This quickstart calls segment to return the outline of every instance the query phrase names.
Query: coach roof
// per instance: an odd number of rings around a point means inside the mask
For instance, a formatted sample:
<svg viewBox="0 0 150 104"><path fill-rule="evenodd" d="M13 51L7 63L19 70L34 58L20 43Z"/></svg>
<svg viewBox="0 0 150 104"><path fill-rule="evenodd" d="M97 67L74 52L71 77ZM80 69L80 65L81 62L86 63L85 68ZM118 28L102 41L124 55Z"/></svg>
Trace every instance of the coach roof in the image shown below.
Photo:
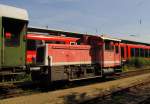
<svg viewBox="0 0 150 104"><path fill-rule="evenodd" d="M131 35L117 34L111 34L108 36L119 39L122 41L126 42L130 42L141 43L139 44L143 43L141 44L146 44L150 45L150 41L149 40L150 36L148 35L143 36L145 35L141 36L143 35Z"/></svg>
<svg viewBox="0 0 150 104"><path fill-rule="evenodd" d="M24 20L28 20L28 14L26 10L24 9L14 7L1 4L0 5L0 17L7 17L11 18Z"/></svg>

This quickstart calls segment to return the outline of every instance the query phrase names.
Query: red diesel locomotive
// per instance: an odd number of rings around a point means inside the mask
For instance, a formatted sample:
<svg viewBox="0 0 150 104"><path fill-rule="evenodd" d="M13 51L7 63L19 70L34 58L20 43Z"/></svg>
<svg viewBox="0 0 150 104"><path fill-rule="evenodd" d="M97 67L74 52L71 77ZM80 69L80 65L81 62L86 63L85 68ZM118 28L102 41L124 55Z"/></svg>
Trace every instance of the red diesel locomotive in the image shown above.
<svg viewBox="0 0 150 104"><path fill-rule="evenodd" d="M120 45L120 40L103 37L96 36L84 35L84 39L81 39L85 41L83 41L79 38L70 37L41 35L33 33L34 34L28 34L27 37L27 61L29 70L31 70L32 79L35 80L39 80L43 79L52 82L52 81L65 80L70 80L68 81L83 79L99 77L102 77L103 75L112 74L115 72L115 69L119 69L121 66Z"/></svg>

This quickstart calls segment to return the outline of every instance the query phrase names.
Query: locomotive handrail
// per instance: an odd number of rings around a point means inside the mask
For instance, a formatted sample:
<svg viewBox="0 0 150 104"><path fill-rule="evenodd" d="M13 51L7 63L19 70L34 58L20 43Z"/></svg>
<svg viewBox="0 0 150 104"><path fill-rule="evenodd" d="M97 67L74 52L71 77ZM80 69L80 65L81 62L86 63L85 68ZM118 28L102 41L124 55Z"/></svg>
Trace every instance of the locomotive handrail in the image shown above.
<svg viewBox="0 0 150 104"><path fill-rule="evenodd" d="M4 53L5 55L4 51L4 47L5 49L4 44L4 28L2 28L2 65L4 62Z"/></svg>

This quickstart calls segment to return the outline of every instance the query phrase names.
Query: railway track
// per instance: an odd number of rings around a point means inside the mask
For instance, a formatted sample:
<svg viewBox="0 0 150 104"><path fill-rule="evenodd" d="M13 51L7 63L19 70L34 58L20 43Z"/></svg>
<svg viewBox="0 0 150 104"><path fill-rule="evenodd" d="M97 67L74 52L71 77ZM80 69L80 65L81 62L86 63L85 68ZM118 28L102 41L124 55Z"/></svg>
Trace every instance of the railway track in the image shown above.
<svg viewBox="0 0 150 104"><path fill-rule="evenodd" d="M141 70L139 68L138 70L132 70L133 71L123 72L123 73L121 73L121 75L118 78L125 78L125 77L130 77L130 76L140 75L141 74L149 73L150 72L150 69L149 68L146 68ZM116 78L117 78L117 77Z"/></svg>
<svg viewBox="0 0 150 104"><path fill-rule="evenodd" d="M150 104L150 79L149 81L137 84L133 86L132 86L122 89L115 91L111 91L113 92L103 95L105 96L98 97L92 100L89 100L83 103L80 104ZM146 70L145 69L136 71L125 72L121 75L115 78L124 78L134 76L138 74L150 73L149 72L149 70Z"/></svg>
<svg viewBox="0 0 150 104"><path fill-rule="evenodd" d="M6 83L0 83L0 99L3 99L15 97L26 95L34 94L43 92L47 92L51 91L67 89L68 88L72 88L82 86L90 85L102 82L110 81L118 79L123 78L139 75L147 73L150 73L150 70L146 69L142 69L144 70L139 70L135 71L125 72L121 74L115 75L115 79L114 76L112 79L111 77L104 79L92 79L80 81L70 82L69 83L63 82L55 83L51 86L48 88L46 88L42 86L38 83L28 82L22 82L8 83L10 82Z"/></svg>
<svg viewBox="0 0 150 104"><path fill-rule="evenodd" d="M150 104L150 97L147 98L137 104Z"/></svg>
<svg viewBox="0 0 150 104"><path fill-rule="evenodd" d="M87 101L83 103L80 104L150 104L150 81L147 82L145 82L138 84L134 85L136 86L127 87L127 88L116 91L113 92L105 95L101 97L98 97L94 99Z"/></svg>
<svg viewBox="0 0 150 104"><path fill-rule="evenodd" d="M139 86L145 85L149 83L150 73L146 73L144 74L143 74L126 78L123 78L116 80L100 83L95 83L90 85L84 86L80 86L73 88L63 89L59 89L55 91L50 91L45 93L33 94L26 96L22 96L9 99L4 99L0 101L0 104L17 104L15 103L22 104L34 104L32 103L41 104L45 104L49 103L56 104L74 104L81 103L86 104L82 102L88 101L87 102L87 103L92 104L94 104L98 102L92 103L88 103L91 102L90 100L96 99L100 97L104 99L102 99L103 102L105 97L106 98L112 95L114 96L116 95L120 95L117 93L123 94L128 91L136 92L135 91L136 88L138 92L140 90L137 88L141 88ZM142 100L138 101L139 102L135 104L141 103L139 104L146 104L142 102L147 102L143 100L149 99L145 96ZM134 95L129 93L127 96L132 95L132 96ZM118 97L117 96L115 101L118 101ZM99 103L100 102L102 101L98 99ZM147 89L146 87L144 88L143 86L143 89ZM140 96L139 95L137 99L139 99ZM112 104L117 104L115 103L109 103ZM123 103L117 103L120 104L125 104ZM104 104L108 104L106 103L101 103ZM146 94L147 93L143 94L146 95ZM127 83L122 83L125 82ZM148 92L147 90L146 92ZM143 96L142 94L141 96ZM149 96L148 94L147 96ZM133 100L132 98L131 100ZM132 104L134 104L133 102ZM122 92L123 91L125 92ZM136 96L136 93L135 94Z"/></svg>

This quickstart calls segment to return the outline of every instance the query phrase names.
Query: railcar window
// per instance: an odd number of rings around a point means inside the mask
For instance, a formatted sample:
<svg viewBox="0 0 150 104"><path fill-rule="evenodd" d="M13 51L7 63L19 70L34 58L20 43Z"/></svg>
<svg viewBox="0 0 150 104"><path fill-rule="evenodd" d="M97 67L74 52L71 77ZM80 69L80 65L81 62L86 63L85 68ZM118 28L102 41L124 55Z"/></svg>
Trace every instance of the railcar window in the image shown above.
<svg viewBox="0 0 150 104"><path fill-rule="evenodd" d="M65 42L63 41L45 41L46 43L53 44L65 44Z"/></svg>
<svg viewBox="0 0 150 104"><path fill-rule="evenodd" d="M41 40L36 40L36 45L43 45L45 43Z"/></svg>
<svg viewBox="0 0 150 104"><path fill-rule="evenodd" d="M131 48L131 57L134 57L135 55L135 48Z"/></svg>
<svg viewBox="0 0 150 104"><path fill-rule="evenodd" d="M45 43L52 44L56 43L53 41L47 41L46 39Z"/></svg>
<svg viewBox="0 0 150 104"><path fill-rule="evenodd" d="M3 22L2 20L3 24L2 22L4 29L4 34L5 42L5 46L12 47L16 46L14 47L16 47L20 45L20 38L22 37L20 37L22 33L23 28L24 30L25 24L24 26L24 21L19 21L15 19L3 18ZM9 32L9 38L7 35Z"/></svg>
<svg viewBox="0 0 150 104"><path fill-rule="evenodd" d="M139 54L139 48L135 48L135 56L137 57L141 56Z"/></svg>
<svg viewBox="0 0 150 104"><path fill-rule="evenodd" d="M124 58L125 58L124 55L124 47L121 47L121 57Z"/></svg>
<svg viewBox="0 0 150 104"><path fill-rule="evenodd" d="M149 54L148 52L150 58L150 49L148 50L149 52Z"/></svg>
<svg viewBox="0 0 150 104"><path fill-rule="evenodd" d="M148 57L148 49L145 49L145 57Z"/></svg>
<svg viewBox="0 0 150 104"><path fill-rule="evenodd" d="M27 40L27 50L36 50L36 40Z"/></svg>
<svg viewBox="0 0 150 104"><path fill-rule="evenodd" d="M140 48L140 56L143 57L144 57L144 49Z"/></svg>
<svg viewBox="0 0 150 104"><path fill-rule="evenodd" d="M115 46L115 52L118 53L119 53L119 51L118 46Z"/></svg>

